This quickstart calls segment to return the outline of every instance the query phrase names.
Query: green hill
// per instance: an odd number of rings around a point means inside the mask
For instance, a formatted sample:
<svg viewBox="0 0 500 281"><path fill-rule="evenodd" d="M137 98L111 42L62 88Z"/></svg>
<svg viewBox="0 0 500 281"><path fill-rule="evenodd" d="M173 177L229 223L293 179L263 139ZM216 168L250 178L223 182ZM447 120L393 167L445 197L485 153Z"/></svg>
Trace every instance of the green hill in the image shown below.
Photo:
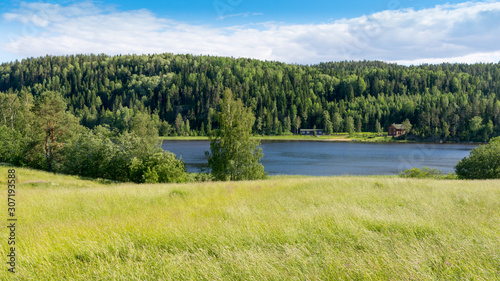
<svg viewBox="0 0 500 281"><path fill-rule="evenodd" d="M206 135L216 123L212 118L212 111L226 87L231 89L235 96L254 112L256 119L252 132L262 135L277 135L295 132L301 128L320 128L330 132L347 132L351 127L356 131L375 132L386 128L393 123L401 123L408 119L412 125L413 138L432 140L486 141L493 136L500 136L500 64L443 64L439 65L403 66L375 61L345 62L331 62L314 65L297 65L251 59L167 54L153 55L128 55L112 56L100 55L48 56L40 58L30 58L0 65L0 108L2 104L2 93L13 93L24 97L24 101L30 100L22 94L29 93L36 98L45 91L61 92L69 105L70 112L77 116L83 125L93 127L99 124L107 124L122 131L129 129L129 119L138 111L151 113L160 121L166 121L170 126L164 124L159 128L162 135ZM0 125L10 118L0 111Z"/></svg>

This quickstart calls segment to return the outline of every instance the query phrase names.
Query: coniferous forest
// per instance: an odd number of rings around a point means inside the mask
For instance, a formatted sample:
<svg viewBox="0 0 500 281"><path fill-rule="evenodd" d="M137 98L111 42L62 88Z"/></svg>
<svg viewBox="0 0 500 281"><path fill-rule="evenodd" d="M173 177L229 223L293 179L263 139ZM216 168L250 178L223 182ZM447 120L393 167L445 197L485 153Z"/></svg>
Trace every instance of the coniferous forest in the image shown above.
<svg viewBox="0 0 500 281"><path fill-rule="evenodd" d="M69 112L76 116L81 125L92 128L102 124L123 132L130 130L134 115L148 113L160 135L208 135L214 126L214 109L226 87L256 114L253 134L274 135L297 133L300 128L322 128L328 133L346 132L350 127L359 132L364 131L380 132L393 123L403 123L407 118L412 126L411 137L416 139L454 141L486 141L500 134L500 64L454 64L403 66L376 61L344 62L331 62L314 65L299 65L242 58L238 59L223 57L165 54L153 55L124 55L116 56L96 55L50 56L0 64L1 125L13 127L9 120L15 120L9 113L9 97L17 96L21 103L28 103L48 91L61 93L67 103Z"/></svg>

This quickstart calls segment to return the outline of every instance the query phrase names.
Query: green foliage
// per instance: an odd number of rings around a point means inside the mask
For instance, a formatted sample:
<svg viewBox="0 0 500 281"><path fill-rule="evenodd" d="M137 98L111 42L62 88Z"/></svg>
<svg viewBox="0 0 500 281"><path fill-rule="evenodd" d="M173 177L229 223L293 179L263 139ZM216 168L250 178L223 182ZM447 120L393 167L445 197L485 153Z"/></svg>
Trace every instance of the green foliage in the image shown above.
<svg viewBox="0 0 500 281"><path fill-rule="evenodd" d="M65 160L60 172L68 174L78 175L86 177L97 178L103 178L117 180L123 180L123 178L118 178L117 175L124 174L122 170L127 168L119 165L116 157L120 149L106 134L106 128L97 128L92 131L89 130L81 134L73 141L69 143L63 148Z"/></svg>
<svg viewBox="0 0 500 281"><path fill-rule="evenodd" d="M189 182L208 182L214 180L214 179L211 173L207 173L203 172L201 173L188 173L186 181Z"/></svg>
<svg viewBox="0 0 500 281"><path fill-rule="evenodd" d="M108 122L114 127L96 125L92 131L78 124L78 119L68 111L66 101L59 92L45 91L38 94L33 107L32 96L23 91L19 97L13 94L0 93L0 162L8 162L15 165L26 165L33 168L44 169L87 177L108 179L122 181L149 182L183 182L187 179L183 162L170 153L164 152L159 148L158 129L162 129L164 134L170 132L170 124L160 120L156 114L151 115L139 110L133 110L121 107L114 112L104 111ZM90 122L85 113L80 118L81 123Z"/></svg>
<svg viewBox="0 0 500 281"><path fill-rule="evenodd" d="M120 181L131 181L139 183L174 182L182 182L186 181L186 173L183 161L176 158L174 154L161 150L158 146L157 136L146 135L138 136L135 132L119 134L111 132L108 128L99 126L92 131L88 130L80 135L73 141L67 144L63 150L65 159L64 159L61 170L64 173L77 175L94 178L102 178Z"/></svg>
<svg viewBox="0 0 500 281"><path fill-rule="evenodd" d="M449 179L453 179L456 177L452 174L450 174L446 175L436 168L424 167L422 169L414 167L414 168L410 169L406 169L405 171L400 173L399 176L405 178L422 178Z"/></svg>
<svg viewBox="0 0 500 281"><path fill-rule="evenodd" d="M335 112L333 118L333 131L336 132L341 132L343 128L343 120L341 114L337 112Z"/></svg>
<svg viewBox="0 0 500 281"><path fill-rule="evenodd" d="M331 122L330 115L328 111L324 111L323 116L323 124L324 132L329 135L333 133L333 123Z"/></svg>
<svg viewBox="0 0 500 281"><path fill-rule="evenodd" d="M153 139L158 137L158 129L150 115L141 112L137 112L130 120L129 127L131 133L135 133L138 136L144 138L149 138Z"/></svg>
<svg viewBox="0 0 500 281"><path fill-rule="evenodd" d="M374 61L350 62L332 62L306 66L254 60L201 56L160 54L156 55L124 55L111 57L103 55L53 56L0 64L0 125L13 126L22 122L19 114L13 114L29 104L29 92L37 99L44 91L59 91L68 104L68 111L79 118L82 125L90 128L106 124L122 133L130 130L130 119L139 112L151 114L161 135L176 135L209 134L212 127L211 111L216 107L225 88L230 88L246 107L251 108L257 121L252 128L255 133L271 135L288 132L289 116L292 130L297 133L300 128L311 128L315 125L326 130L324 111L329 112L334 132L349 132L342 122L349 116L354 117L354 131L377 131L376 120L383 129L393 123L401 123L407 119L411 122L413 137L433 140L446 139L466 141L485 141L500 134L500 103L498 97L500 64L449 64L412 66L408 67ZM14 96L28 98L15 101Z"/></svg>
<svg viewBox="0 0 500 281"><path fill-rule="evenodd" d="M402 123L402 124L404 128L405 129L407 134L409 134L413 126L412 125L408 118Z"/></svg>
<svg viewBox="0 0 500 281"><path fill-rule="evenodd" d="M262 151L259 145L259 141L251 138L251 133L252 127L255 121L255 117L249 108L245 108L241 100L233 100L231 89L226 89L220 103L216 114L216 118L218 122L219 128L213 131L210 137L210 146L211 152L208 158L208 164L211 169L211 172L215 180L240 180L261 179L265 177L264 168L259 162L262 156Z"/></svg>
<svg viewBox="0 0 500 281"><path fill-rule="evenodd" d="M4 125L0 125L0 162L9 163L14 165L18 165L23 157L24 152L24 146L22 142L21 134L17 131L10 128Z"/></svg>
<svg viewBox="0 0 500 281"><path fill-rule="evenodd" d="M500 136L491 140L489 144L478 147L472 150L469 156L462 159L455 167L456 173L460 179L500 179Z"/></svg>
<svg viewBox="0 0 500 281"><path fill-rule="evenodd" d="M412 125L408 118L407 118L402 124L404 128L406 133L404 134L404 138L407 139L408 134L410 134L412 127Z"/></svg>
<svg viewBox="0 0 500 281"><path fill-rule="evenodd" d="M383 129L382 129L379 121L377 119L376 121L375 128L375 132L377 132L379 134L383 132Z"/></svg>
<svg viewBox="0 0 500 281"><path fill-rule="evenodd" d="M348 116L345 121L345 129L349 134L351 137L354 133L354 129L355 131L354 124L354 119L350 116Z"/></svg>
<svg viewBox="0 0 500 281"><path fill-rule="evenodd" d="M131 159L130 172L132 181L139 183L168 183L177 182L175 183L185 182L187 178L186 170L184 164L181 159L176 159L175 155L169 152L163 151L159 151L143 159L135 158Z"/></svg>
<svg viewBox="0 0 500 281"><path fill-rule="evenodd" d="M43 92L37 100L33 109L35 120L34 127L38 129L39 144L44 154L46 161L47 170L50 172L57 169L57 167L52 167L57 163L53 160L58 160L60 148L70 139L77 133L78 121L72 114L66 111L67 105L63 97L57 92L49 91L47 92Z"/></svg>

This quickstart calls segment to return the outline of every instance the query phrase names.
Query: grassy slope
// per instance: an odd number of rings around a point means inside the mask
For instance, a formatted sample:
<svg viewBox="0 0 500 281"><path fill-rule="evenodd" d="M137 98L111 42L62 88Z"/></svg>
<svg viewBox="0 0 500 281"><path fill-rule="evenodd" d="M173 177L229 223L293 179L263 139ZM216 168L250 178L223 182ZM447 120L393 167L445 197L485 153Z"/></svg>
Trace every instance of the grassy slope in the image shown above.
<svg viewBox="0 0 500 281"><path fill-rule="evenodd" d="M500 275L500 181L445 181L404 179L393 177L277 177L267 181L155 185L117 184L82 180L75 177L55 175L24 169L16 169L21 182L17 188L19 226L17 232L18 280L175 280L190 279L273 280L386 279L403 280L418 279L498 279ZM0 167L0 183L6 185L7 167ZM7 244L3 238L0 254L5 261ZM6 280L9 275L6 270L1 270L0 280ZM6 237L6 228L2 228L2 237ZM0 195L6 198L5 187Z"/></svg>

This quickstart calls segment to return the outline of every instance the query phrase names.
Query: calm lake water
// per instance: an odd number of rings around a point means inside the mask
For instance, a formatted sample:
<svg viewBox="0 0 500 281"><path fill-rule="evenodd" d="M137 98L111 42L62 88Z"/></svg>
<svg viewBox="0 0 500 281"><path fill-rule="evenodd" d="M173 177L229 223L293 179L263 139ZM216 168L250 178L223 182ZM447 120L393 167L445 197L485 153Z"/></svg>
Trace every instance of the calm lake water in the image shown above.
<svg viewBox="0 0 500 281"><path fill-rule="evenodd" d="M425 144L353 143L301 141L263 141L261 145L264 155L261 161L266 171L271 175L281 174L294 175L328 176L333 175L395 175L406 169L425 166L439 169L445 173L454 172L454 166L464 157L468 156L471 150L478 146L467 144ZM209 150L209 141L164 141L162 148L172 152L183 159L189 172L197 172L202 168L206 168L207 162L204 152Z"/></svg>

